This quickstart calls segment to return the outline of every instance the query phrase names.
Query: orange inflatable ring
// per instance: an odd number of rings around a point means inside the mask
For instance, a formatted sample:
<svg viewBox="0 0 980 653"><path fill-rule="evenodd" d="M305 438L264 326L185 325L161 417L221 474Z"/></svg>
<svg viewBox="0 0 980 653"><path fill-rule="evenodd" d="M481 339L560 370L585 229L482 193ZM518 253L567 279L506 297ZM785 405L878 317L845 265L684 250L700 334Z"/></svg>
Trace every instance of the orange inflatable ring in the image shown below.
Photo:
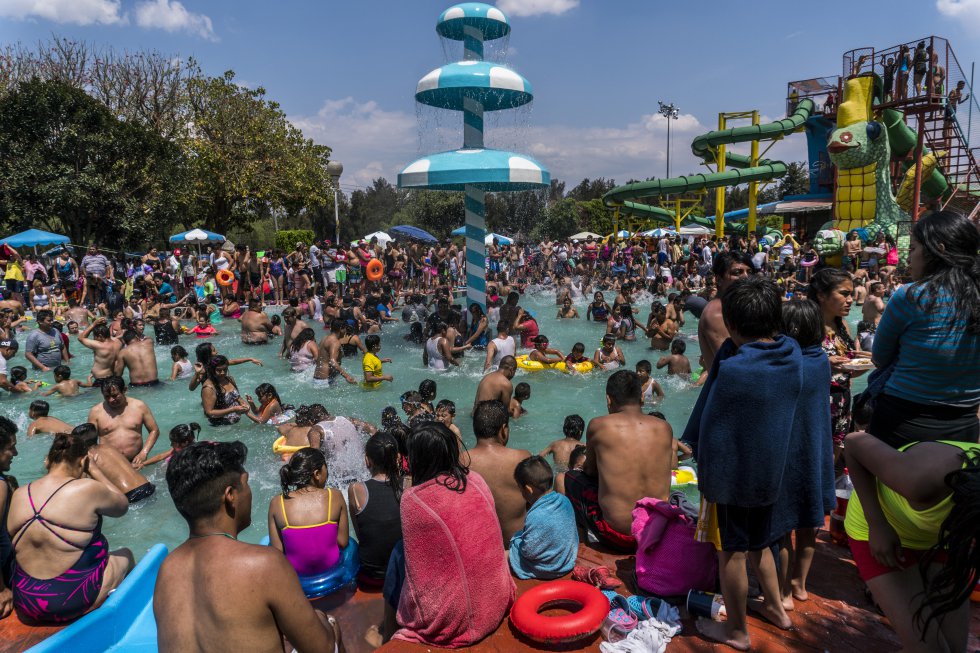
<svg viewBox="0 0 980 653"><path fill-rule="evenodd" d="M218 284L223 287L231 286L234 281L234 274L229 270L219 270L216 275L216 280Z"/></svg>
<svg viewBox="0 0 980 653"><path fill-rule="evenodd" d="M366 278L370 281L375 282L381 280L384 274L384 265L379 259L371 259L366 266Z"/></svg>
<svg viewBox="0 0 980 653"><path fill-rule="evenodd" d="M594 586L574 580L556 580L533 587L518 598L511 609L510 620L517 630L531 639L542 643L551 644L570 642L589 636L598 631L609 612L610 607L608 599ZM547 616L540 614L545 609L571 606L579 607L577 611L567 615Z"/></svg>

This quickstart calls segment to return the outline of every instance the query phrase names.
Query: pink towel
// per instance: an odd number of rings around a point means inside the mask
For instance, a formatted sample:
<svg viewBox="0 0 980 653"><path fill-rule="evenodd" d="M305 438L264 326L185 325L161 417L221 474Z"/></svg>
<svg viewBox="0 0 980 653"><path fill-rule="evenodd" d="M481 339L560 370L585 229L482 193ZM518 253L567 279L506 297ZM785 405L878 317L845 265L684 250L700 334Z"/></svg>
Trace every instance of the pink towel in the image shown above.
<svg viewBox="0 0 980 653"><path fill-rule="evenodd" d="M693 589L711 591L715 588L717 576L717 560L713 544L695 541L696 522L687 517L679 508L655 498L643 498L636 502L633 512L632 535L637 539L636 573L638 586L645 591L660 597L682 595Z"/></svg>
<svg viewBox="0 0 980 653"><path fill-rule="evenodd" d="M440 484L442 477L406 490L401 501L401 516L405 550L405 579L397 613L397 621L403 627L394 634L395 638L441 647L456 648L473 644L490 634L498 627L514 602L516 591L504 550L489 543L500 542L502 536L491 492L479 473L469 472L466 489L461 495Z"/></svg>

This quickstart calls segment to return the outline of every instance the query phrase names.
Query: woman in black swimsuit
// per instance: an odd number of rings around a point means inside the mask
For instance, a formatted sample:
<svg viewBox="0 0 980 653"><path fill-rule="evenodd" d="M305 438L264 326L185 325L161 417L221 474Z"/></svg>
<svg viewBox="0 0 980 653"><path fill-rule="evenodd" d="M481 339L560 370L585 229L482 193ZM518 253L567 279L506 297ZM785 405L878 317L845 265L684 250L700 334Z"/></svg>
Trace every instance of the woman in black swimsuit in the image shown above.
<svg viewBox="0 0 980 653"><path fill-rule="evenodd" d="M594 300L588 307L586 319L589 320L605 323L608 318L610 313L610 306L605 302L604 297L602 292L596 292L594 296Z"/></svg>
<svg viewBox="0 0 980 653"><path fill-rule="evenodd" d="M215 426L236 424L249 409L247 404L240 395L235 381L228 374L229 360L221 355L214 355L206 367L207 378L202 385L201 394L201 400L205 415L211 424Z"/></svg>

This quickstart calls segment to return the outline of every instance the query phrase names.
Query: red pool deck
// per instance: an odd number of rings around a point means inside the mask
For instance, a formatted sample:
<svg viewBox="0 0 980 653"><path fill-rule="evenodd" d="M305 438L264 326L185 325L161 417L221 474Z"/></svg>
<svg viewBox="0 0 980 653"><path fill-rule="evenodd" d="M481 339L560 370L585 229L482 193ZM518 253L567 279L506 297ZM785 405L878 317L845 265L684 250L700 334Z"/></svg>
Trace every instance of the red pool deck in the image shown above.
<svg viewBox="0 0 980 653"><path fill-rule="evenodd" d="M749 621L753 650L764 653L870 653L899 651L899 641L884 619L867 599L848 550L829 541L825 530L819 536L815 559L809 581L810 601L796 603L796 611L792 612L793 630L783 631L750 614ZM358 591L317 601L316 606L334 615L341 624L347 653L367 653L374 650L362 636L372 624L380 624L383 614L383 600L380 591ZM495 632L475 646L460 650L482 653L510 653L518 651L599 651L601 637L597 635L571 645L548 647L522 638L505 619ZM43 640L58 629L25 626L13 616L0 620L0 653L22 651ZM621 591L627 595L633 588L634 558L606 553L580 544L579 563L595 566L606 565L625 583ZM668 651L679 653L732 650L703 639L695 630L691 619L684 618L684 630L669 643ZM380 653L425 653L441 649L393 640L379 649ZM980 651L980 604L972 604L969 651ZM518 593L533 587L538 581L517 581Z"/></svg>

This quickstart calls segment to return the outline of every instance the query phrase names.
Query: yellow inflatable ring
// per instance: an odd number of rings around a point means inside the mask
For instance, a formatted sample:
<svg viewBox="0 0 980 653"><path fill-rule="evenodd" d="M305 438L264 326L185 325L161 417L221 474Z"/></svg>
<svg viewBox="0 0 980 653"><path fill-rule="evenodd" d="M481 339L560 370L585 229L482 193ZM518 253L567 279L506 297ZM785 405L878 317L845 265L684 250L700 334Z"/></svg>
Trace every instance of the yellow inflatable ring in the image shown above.
<svg viewBox="0 0 980 653"><path fill-rule="evenodd" d="M216 280L219 285L223 287L231 286L234 280L234 274L229 270L220 270L216 275Z"/></svg>
<svg viewBox="0 0 980 653"><path fill-rule="evenodd" d="M281 436L272 444L272 450L275 455L291 455L297 452L301 449L308 447L310 445L295 446L286 444L286 436Z"/></svg>
<svg viewBox="0 0 980 653"><path fill-rule="evenodd" d="M578 373L587 373L592 371L594 367L593 361L586 360L572 365L572 370ZM557 369L565 372L569 371L565 362L558 363Z"/></svg>
<svg viewBox="0 0 980 653"><path fill-rule="evenodd" d="M517 367L526 371L542 371L546 369L556 369L558 365L563 365L563 363L545 364L538 361L531 361L527 355L516 356Z"/></svg>
<svg viewBox="0 0 980 653"><path fill-rule="evenodd" d="M548 364L530 360L527 355L523 355L516 358L518 368L528 371L534 372L552 369L564 372L569 372L564 361ZM592 371L593 367L592 361L584 361L573 365L574 372L585 373Z"/></svg>
<svg viewBox="0 0 980 653"><path fill-rule="evenodd" d="M366 277L369 281L376 282L383 278L384 274L384 265L379 259L371 259L366 266Z"/></svg>

